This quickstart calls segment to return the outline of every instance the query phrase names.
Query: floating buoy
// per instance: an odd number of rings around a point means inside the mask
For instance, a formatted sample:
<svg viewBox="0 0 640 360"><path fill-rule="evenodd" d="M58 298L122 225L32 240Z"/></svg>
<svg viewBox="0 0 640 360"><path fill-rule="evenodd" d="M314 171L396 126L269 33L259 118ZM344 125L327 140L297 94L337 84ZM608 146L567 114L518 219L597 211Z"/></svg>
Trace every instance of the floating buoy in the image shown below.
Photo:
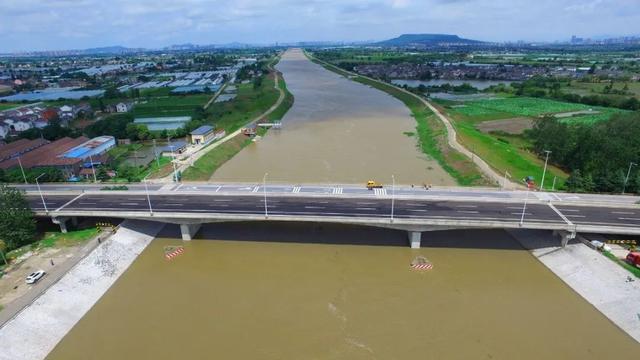
<svg viewBox="0 0 640 360"><path fill-rule="evenodd" d="M423 256L418 256L411 262L410 267L415 270L429 270L433 269L433 264Z"/></svg>
<svg viewBox="0 0 640 360"><path fill-rule="evenodd" d="M177 256L183 254L185 249L181 246L175 247L177 246L168 246L164 248L165 257L167 260L171 260Z"/></svg>

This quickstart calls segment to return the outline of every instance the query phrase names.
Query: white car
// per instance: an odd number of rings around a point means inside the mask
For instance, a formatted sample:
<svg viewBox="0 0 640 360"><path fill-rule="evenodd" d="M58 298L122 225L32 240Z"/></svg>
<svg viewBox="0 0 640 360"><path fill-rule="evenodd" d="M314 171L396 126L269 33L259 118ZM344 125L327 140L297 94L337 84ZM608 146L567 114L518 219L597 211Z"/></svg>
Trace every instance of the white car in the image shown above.
<svg viewBox="0 0 640 360"><path fill-rule="evenodd" d="M34 272L27 276L26 281L27 284L33 284L40 280L46 273L45 271L41 270Z"/></svg>

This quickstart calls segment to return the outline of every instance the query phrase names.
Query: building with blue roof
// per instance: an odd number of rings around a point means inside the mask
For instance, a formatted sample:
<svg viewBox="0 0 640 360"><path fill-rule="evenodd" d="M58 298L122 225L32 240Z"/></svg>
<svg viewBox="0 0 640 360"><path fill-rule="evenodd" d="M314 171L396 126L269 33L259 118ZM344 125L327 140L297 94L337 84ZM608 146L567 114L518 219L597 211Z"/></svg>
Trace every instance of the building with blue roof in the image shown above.
<svg viewBox="0 0 640 360"><path fill-rule="evenodd" d="M190 133L191 139L191 143L197 145L206 144L215 139L215 135L214 127L209 125L204 125L194 130Z"/></svg>

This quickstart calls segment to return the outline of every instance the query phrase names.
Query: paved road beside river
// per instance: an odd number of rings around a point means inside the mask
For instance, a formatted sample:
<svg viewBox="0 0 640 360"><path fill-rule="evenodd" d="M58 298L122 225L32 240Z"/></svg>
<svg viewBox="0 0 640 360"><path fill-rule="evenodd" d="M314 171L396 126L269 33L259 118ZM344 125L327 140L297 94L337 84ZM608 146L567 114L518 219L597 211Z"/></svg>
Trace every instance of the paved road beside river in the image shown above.
<svg viewBox="0 0 640 360"><path fill-rule="evenodd" d="M74 267L61 279L15 317L0 328L1 360L43 359L67 333L102 296L147 246L165 224L159 223L127 220L121 226L117 233L100 245Z"/></svg>

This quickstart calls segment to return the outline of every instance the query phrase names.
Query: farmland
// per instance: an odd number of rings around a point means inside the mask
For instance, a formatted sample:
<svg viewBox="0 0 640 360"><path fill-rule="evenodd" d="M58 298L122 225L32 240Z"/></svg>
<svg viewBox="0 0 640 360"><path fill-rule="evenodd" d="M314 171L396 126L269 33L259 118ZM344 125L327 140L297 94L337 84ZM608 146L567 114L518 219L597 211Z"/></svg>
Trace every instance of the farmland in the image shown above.
<svg viewBox="0 0 640 360"><path fill-rule="evenodd" d="M580 121L589 123L604 120L616 112L623 111L617 109L597 107L581 104L564 102L546 99L523 97L502 97L504 98L488 99L465 102L450 109L451 114L458 115L459 119L476 123L487 120L506 119L518 117L539 117L545 115L549 115L562 113L593 110L593 114L589 114L565 118L566 121Z"/></svg>
<svg viewBox="0 0 640 360"><path fill-rule="evenodd" d="M133 111L134 117L157 116L192 116L196 107L201 107L210 99L211 95L203 94L199 94L195 95L165 96L155 97L151 97L146 100L140 100L135 106Z"/></svg>

